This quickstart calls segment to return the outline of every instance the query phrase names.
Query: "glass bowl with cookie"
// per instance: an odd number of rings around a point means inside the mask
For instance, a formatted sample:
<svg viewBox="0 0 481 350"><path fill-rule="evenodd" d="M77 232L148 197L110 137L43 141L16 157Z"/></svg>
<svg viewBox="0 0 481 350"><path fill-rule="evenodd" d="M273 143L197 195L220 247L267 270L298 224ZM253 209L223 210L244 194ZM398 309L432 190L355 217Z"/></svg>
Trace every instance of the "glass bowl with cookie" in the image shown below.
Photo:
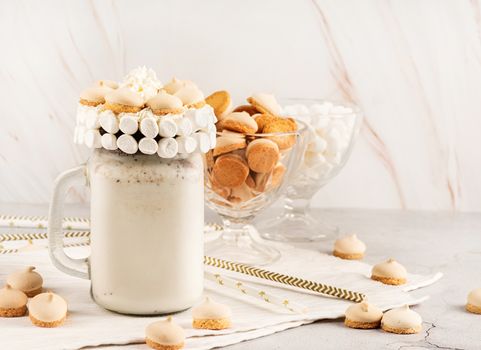
<svg viewBox="0 0 481 350"><path fill-rule="evenodd" d="M273 262L280 257L279 251L264 241L252 224L253 217L277 200L282 193L291 174L298 167L303 145L299 135L305 127L303 121L297 123L294 119L280 116L280 107L272 95L264 94L256 94L247 99L249 103L232 109L229 94L225 91L219 91L206 98L206 102L214 108L218 121L216 125L217 129L216 147L206 154L205 177L205 196L207 206L221 216L223 225L222 232L218 238L206 243L205 254L251 265L265 265Z"/></svg>
<svg viewBox="0 0 481 350"><path fill-rule="evenodd" d="M311 99L292 99L282 101L283 108L282 115L288 115L297 120L302 120L308 127L303 136L307 145L301 155L300 165L286 189L284 199L284 211L281 215L261 221L258 225L263 238L277 241L300 242L307 242L333 239L339 234L339 227L328 224L319 217L312 216L309 211L312 197L325 185L338 175L348 160L358 135L362 120L362 113L358 107L351 104Z"/></svg>

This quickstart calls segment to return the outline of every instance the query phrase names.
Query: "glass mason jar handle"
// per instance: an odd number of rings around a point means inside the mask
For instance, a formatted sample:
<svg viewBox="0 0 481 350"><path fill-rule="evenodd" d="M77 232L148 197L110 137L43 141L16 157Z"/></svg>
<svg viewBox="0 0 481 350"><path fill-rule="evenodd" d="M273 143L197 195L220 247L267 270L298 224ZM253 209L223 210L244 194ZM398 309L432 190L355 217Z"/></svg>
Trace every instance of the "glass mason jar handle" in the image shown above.
<svg viewBox="0 0 481 350"><path fill-rule="evenodd" d="M48 244L50 257L55 267L68 274L76 277L80 277L85 279L89 279L88 268L88 258L78 259L73 259L66 255L63 245L63 240L64 236L62 227L65 197L67 192L74 184L86 179L86 166L84 165L69 170L59 175L55 181L53 195L50 204L48 222Z"/></svg>

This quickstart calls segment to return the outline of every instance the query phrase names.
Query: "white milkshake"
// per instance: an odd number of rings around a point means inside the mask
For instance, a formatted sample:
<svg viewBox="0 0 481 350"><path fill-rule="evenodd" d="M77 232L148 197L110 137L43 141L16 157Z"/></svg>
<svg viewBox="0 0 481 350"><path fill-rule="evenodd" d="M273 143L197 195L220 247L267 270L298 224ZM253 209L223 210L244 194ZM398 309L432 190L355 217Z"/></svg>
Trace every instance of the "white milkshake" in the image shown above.
<svg viewBox="0 0 481 350"><path fill-rule="evenodd" d="M117 312L133 314L158 314L174 312L188 308L201 296L203 285L203 226L204 222L203 183L203 167L201 154L195 153L184 159L165 159L140 154L132 155L96 149L89 162L89 178L91 190L91 240L90 277L92 281L92 296L97 303L106 308Z"/></svg>

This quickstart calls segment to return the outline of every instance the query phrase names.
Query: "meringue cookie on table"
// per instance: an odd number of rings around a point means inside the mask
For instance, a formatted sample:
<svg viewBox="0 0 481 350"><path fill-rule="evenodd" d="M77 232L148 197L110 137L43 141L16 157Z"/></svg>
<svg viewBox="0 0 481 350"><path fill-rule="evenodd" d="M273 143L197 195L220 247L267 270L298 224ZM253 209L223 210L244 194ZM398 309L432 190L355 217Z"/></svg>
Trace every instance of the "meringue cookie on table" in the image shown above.
<svg viewBox="0 0 481 350"><path fill-rule="evenodd" d="M349 306L345 312L345 325L351 328L366 329L378 328L380 324L383 314L382 310L366 301L362 301L361 303L357 303Z"/></svg>
<svg viewBox="0 0 481 350"><path fill-rule="evenodd" d="M372 272L371 279L385 283L383 284L398 285L405 284L407 280L407 272L404 266L391 258L384 262L380 263L376 265L372 268Z"/></svg>
<svg viewBox="0 0 481 350"><path fill-rule="evenodd" d="M408 305L398 308L392 309L386 312L383 316L381 322L381 328L386 331L391 333L402 334L410 334L419 333L422 328L422 319L419 314L414 311L410 309Z"/></svg>
<svg viewBox="0 0 481 350"><path fill-rule="evenodd" d="M352 234L347 236L346 236L337 240L336 241L334 246L333 255L340 258L345 259L351 260L362 259L366 250L366 245L362 241L358 239L356 234Z"/></svg>
<svg viewBox="0 0 481 350"><path fill-rule="evenodd" d="M199 305L195 306L192 310L193 320L192 324L194 328L201 329L206 329L219 330L229 328L231 325L231 309L227 305L215 302L208 297L206 297L204 301Z"/></svg>

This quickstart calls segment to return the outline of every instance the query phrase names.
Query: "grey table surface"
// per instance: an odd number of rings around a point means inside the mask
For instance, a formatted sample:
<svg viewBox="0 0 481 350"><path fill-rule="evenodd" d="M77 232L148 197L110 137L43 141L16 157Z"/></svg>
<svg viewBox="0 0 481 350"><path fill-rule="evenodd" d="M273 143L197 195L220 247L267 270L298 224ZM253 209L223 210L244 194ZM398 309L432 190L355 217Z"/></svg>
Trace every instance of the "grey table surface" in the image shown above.
<svg viewBox="0 0 481 350"><path fill-rule="evenodd" d="M321 321L253 340L233 345L225 348L230 350L261 349L301 349L305 350L332 349L481 349L481 315L468 314L464 309L467 295L470 290L481 287L481 213L418 212L393 210L313 209L313 214L327 223L340 226L342 232L356 232L367 245L368 249L365 261L373 264L389 257L394 257L405 265L410 272L426 274L441 271L445 276L434 285L412 292L419 295L429 294L431 298L415 308L424 320L423 331L415 335L396 335L377 330L357 330L346 328L341 320ZM46 206L0 204L0 213L5 214L45 215L47 210ZM304 244L306 248L328 252L332 246L332 242ZM86 215L88 211L86 207L72 206L66 213L70 215ZM91 348L114 349L145 349L145 346L133 345L126 345L121 347L104 346ZM208 211L206 221L216 221L216 216ZM274 215L275 209L264 213L264 217Z"/></svg>

